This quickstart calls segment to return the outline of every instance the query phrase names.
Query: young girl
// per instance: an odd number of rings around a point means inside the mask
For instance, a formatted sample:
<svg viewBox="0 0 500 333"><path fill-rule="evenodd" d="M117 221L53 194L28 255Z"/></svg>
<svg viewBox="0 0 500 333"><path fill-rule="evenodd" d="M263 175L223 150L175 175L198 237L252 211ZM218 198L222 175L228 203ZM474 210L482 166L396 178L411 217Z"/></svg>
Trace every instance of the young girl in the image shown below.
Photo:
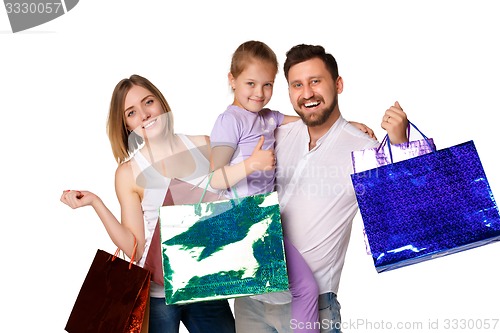
<svg viewBox="0 0 500 333"><path fill-rule="evenodd" d="M130 78L121 80L116 86L112 96L107 127L113 153L118 165L115 176L116 192L121 208L121 221L116 218L96 195L87 191L64 191L61 197L62 202L73 208L91 206L96 212L113 242L130 258L133 250L134 237L137 241L137 252L135 257L139 266L148 266L146 261L152 258L154 268L155 259L161 260L159 241L152 241L157 226L159 207L166 204L180 204L193 202L169 202L172 192L187 192L180 186L173 186L180 183L189 183L188 190L205 178L209 170L209 142L206 136L187 136L174 133L172 112L162 93L148 80L133 74ZM215 332L235 333L234 319L227 300L202 302L183 305L166 305L160 260L160 266L153 271L150 293L150 306L149 333L178 333L181 320L190 332L195 333ZM175 197L183 197L181 201L185 201L186 193L181 193ZM200 187L204 188L203 182Z"/></svg>
<svg viewBox="0 0 500 333"><path fill-rule="evenodd" d="M230 187L236 190L236 194L240 197L273 191L275 178L275 160L273 150L275 141L274 134L275 127L300 119L295 116L290 116L264 108L272 96L274 80L278 70L278 62L275 54L266 44L256 41L249 41L240 45L233 54L228 80L234 93L234 102L217 119L211 133L211 166L214 171L211 183L213 188L227 189L228 197L232 195ZM312 272L300 254L285 237L284 241L290 290L292 297L292 319L304 326L312 326L305 323L318 323L318 288ZM236 325L238 325L238 313L236 312ZM306 332L319 332L319 329Z"/></svg>

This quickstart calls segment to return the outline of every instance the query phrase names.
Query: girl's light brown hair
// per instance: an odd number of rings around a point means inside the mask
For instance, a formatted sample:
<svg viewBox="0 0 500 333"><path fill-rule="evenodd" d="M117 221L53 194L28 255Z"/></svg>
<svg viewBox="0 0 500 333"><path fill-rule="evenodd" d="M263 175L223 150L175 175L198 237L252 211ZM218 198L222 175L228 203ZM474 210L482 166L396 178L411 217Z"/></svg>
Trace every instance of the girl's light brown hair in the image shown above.
<svg viewBox="0 0 500 333"><path fill-rule="evenodd" d="M115 87L112 95L107 123L107 132L111 145L113 154L115 159L118 163L122 163L130 158L132 153L142 145L144 139L127 129L125 119L125 99L127 94L133 86L139 86L148 90L159 100L164 111L170 114L167 131L173 131L173 124L171 114L171 110L165 98L158 88L145 78L135 74L127 78L121 80Z"/></svg>
<svg viewBox="0 0 500 333"><path fill-rule="evenodd" d="M234 78L237 78L244 70L247 65L251 62L257 60L263 61L271 64L276 70L275 75L278 70L278 63L277 58L275 53L269 46L264 43L259 41L255 41L251 40L244 43L239 46L233 54L231 64L230 71Z"/></svg>

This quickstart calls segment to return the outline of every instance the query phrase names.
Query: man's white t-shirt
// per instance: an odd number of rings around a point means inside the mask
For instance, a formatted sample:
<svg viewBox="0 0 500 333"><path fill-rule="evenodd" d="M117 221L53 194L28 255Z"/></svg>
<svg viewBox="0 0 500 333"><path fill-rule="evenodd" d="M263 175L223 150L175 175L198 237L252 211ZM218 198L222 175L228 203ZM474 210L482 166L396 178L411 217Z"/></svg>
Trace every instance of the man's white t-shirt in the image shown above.
<svg viewBox="0 0 500 333"><path fill-rule="evenodd" d="M279 197L284 233L302 255L312 270L319 287L319 293L338 292L340 278L350 237L352 222L358 210L357 202L350 176L353 172L351 155L352 151L376 147L379 143L340 117L323 137L319 139L315 147L309 151L310 139L307 126L300 120L279 127L276 131L276 146L275 151L277 159L276 186ZM289 302L292 298L284 293L274 293L253 297L259 300L270 303L280 304Z"/></svg>

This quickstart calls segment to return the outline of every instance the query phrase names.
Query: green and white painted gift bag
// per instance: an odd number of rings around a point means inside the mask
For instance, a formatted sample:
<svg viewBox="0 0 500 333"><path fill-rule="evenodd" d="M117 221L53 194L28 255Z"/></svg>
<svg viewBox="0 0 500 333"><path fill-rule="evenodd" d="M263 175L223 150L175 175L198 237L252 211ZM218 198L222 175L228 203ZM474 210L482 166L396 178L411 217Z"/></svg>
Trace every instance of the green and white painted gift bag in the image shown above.
<svg viewBox="0 0 500 333"><path fill-rule="evenodd" d="M284 250L282 229L277 192L273 192L240 198L193 204L166 206L160 207L160 226L162 259L166 304L178 304L218 299L225 299L288 290L288 280Z"/></svg>

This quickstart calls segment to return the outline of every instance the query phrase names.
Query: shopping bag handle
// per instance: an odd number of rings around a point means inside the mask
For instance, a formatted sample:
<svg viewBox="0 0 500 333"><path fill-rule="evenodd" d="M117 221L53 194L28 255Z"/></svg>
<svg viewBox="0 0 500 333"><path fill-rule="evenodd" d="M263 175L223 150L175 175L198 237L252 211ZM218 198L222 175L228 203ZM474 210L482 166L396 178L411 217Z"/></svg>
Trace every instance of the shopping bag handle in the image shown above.
<svg viewBox="0 0 500 333"><path fill-rule="evenodd" d="M129 269L131 269L133 262L134 262L137 248L137 242L135 236L134 237L134 245L132 255L130 259L129 265ZM117 248L117 249L111 260L112 261L113 261L119 256L120 248Z"/></svg>
<svg viewBox="0 0 500 333"><path fill-rule="evenodd" d="M211 182L215 170L209 173L208 177L209 178L205 186L204 190L198 203L198 204L202 203L203 199L205 195L209 185ZM235 187L230 187L232 192L233 192L236 200L240 201Z"/></svg>
<svg viewBox="0 0 500 333"><path fill-rule="evenodd" d="M422 133L413 123L408 120L407 132L408 140L410 140L410 125L414 127L421 135L424 139L429 147L433 152L437 152L436 151L435 147L431 144L427 136ZM376 151L377 152L384 146L387 144L391 161L391 165L393 162L393 158L390 139L388 134L387 133L379 146Z"/></svg>

